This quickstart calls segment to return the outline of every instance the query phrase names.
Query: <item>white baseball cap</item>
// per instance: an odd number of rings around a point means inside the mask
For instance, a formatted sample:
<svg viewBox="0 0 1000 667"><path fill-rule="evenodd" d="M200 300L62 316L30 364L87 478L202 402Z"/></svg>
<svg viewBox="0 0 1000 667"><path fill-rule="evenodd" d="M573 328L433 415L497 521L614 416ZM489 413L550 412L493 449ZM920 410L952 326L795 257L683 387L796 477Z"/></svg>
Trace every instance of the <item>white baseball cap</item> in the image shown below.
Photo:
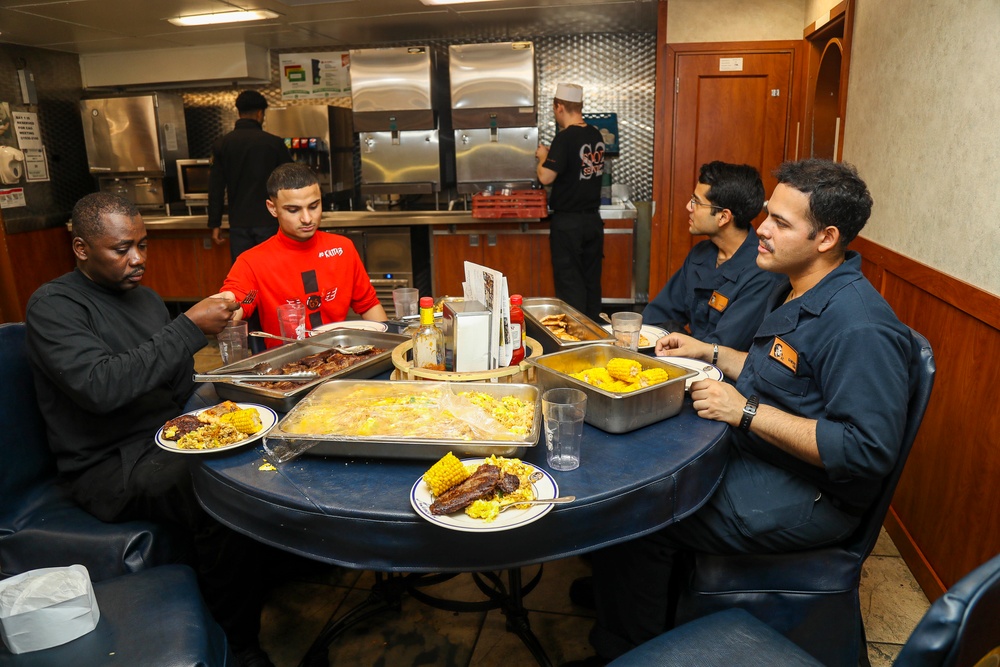
<svg viewBox="0 0 1000 667"><path fill-rule="evenodd" d="M554 98L564 101L582 103L583 99L583 87L577 84L567 83L558 83Z"/></svg>

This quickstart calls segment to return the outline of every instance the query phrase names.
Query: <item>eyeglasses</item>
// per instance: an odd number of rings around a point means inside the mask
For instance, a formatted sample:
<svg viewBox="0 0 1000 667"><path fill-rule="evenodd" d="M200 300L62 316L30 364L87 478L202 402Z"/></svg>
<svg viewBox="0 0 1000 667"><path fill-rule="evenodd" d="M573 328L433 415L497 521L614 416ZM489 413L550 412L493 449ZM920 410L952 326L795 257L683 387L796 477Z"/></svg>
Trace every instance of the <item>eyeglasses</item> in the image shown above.
<svg viewBox="0 0 1000 667"><path fill-rule="evenodd" d="M711 208L713 213L724 210L724 207L719 206L708 203L704 203L698 200L696 195L692 195L690 202L691 207L698 207L698 206Z"/></svg>

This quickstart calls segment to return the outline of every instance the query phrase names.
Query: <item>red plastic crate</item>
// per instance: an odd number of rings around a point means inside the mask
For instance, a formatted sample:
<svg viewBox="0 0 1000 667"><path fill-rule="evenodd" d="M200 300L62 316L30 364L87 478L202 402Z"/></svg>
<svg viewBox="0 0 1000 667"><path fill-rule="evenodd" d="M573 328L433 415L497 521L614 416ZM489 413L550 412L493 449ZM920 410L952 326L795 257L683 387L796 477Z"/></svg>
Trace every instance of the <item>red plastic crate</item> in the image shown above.
<svg viewBox="0 0 1000 667"><path fill-rule="evenodd" d="M527 189L514 191L509 195L496 194L490 195L474 194L472 200L472 217L477 218L545 218L548 214L546 190Z"/></svg>

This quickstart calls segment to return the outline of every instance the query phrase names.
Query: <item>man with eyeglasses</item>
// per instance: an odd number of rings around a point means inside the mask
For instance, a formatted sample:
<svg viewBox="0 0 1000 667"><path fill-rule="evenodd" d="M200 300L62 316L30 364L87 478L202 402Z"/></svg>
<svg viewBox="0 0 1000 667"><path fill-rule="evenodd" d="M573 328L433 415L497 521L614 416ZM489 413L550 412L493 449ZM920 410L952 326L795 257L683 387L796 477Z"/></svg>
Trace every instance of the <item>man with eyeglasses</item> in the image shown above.
<svg viewBox="0 0 1000 667"><path fill-rule="evenodd" d="M758 171L750 166L713 161L702 165L695 191L688 204L690 234L709 236L690 251L683 265L642 313L644 323L662 326L671 331L689 329L692 336L700 340L745 351L749 348L753 334L762 321L767 297L776 279L775 275L759 269L756 263L758 238L750 222L760 213L764 203L764 188Z"/></svg>

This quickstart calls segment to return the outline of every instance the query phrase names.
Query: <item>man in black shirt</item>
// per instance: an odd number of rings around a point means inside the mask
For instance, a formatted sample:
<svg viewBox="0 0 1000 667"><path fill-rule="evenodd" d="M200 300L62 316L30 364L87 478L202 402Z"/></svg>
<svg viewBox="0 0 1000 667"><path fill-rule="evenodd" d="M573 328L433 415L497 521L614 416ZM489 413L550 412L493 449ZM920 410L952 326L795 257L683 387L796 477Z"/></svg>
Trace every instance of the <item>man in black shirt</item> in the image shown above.
<svg viewBox="0 0 1000 667"><path fill-rule="evenodd" d="M553 108L559 130L549 147L540 144L536 152L538 180L544 185L552 185L549 206L553 212L550 216L550 244L556 296L596 321L601 311L601 282L604 236L604 225L599 213L605 147L600 130L586 123L582 116L582 86L562 83L557 86Z"/></svg>
<svg viewBox="0 0 1000 667"><path fill-rule="evenodd" d="M262 599L260 588L260 545L215 522L201 508L195 495L186 456L160 449L153 440L159 426L188 409L194 391L192 354L206 345L206 336L221 332L240 305L223 293L203 300L173 319L157 293L140 284L145 271L147 238L143 220L132 202L107 193L95 193L82 198L73 209L73 248L77 269L41 286L30 298L26 311L27 352L33 371L39 406L45 418L49 445L56 456L57 466L76 503L106 523L145 519L175 527L192 540L193 561L207 605L224 630L237 657L237 667L267 667L272 665L257 643Z"/></svg>
<svg viewBox="0 0 1000 667"><path fill-rule="evenodd" d="M273 236L277 231L277 223L266 207L267 195L266 180L277 165L293 161L282 139L264 131L262 126L268 101L258 91L243 91L235 100L239 115L234 130L219 139L213 146L209 190L208 225L212 230L212 239L221 244L221 227L224 196L228 195L229 224L231 255L233 261L242 252Z"/></svg>

